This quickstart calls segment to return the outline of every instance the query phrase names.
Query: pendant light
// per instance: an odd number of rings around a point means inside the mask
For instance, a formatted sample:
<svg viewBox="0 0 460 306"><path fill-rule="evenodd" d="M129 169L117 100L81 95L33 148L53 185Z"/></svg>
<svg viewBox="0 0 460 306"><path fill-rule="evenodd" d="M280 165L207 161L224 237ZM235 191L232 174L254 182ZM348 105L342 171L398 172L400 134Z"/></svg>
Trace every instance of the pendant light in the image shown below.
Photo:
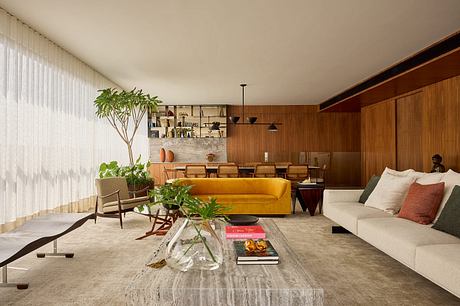
<svg viewBox="0 0 460 306"><path fill-rule="evenodd" d="M268 128L268 131L271 132L277 132L278 130L275 124L273 123L271 123Z"/></svg>
<svg viewBox="0 0 460 306"><path fill-rule="evenodd" d="M257 117L252 116L246 118L247 122L248 123L244 122L238 123L238 122L240 118L239 116L228 116L229 120L235 125L267 125L268 127L268 131L273 132L279 131L278 130L274 122L270 123L256 123L257 119ZM245 115L245 88L248 84L242 83L240 85L242 89L242 95L241 99L242 103L242 117L244 121ZM281 125L281 122L276 124Z"/></svg>

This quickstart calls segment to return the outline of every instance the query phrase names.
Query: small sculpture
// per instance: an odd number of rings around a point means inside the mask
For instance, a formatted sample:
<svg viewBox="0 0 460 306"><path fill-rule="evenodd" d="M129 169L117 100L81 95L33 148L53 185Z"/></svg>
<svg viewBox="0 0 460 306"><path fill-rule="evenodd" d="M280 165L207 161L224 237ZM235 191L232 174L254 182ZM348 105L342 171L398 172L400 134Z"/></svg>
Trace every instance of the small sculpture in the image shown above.
<svg viewBox="0 0 460 306"><path fill-rule="evenodd" d="M262 252L266 250L268 246L266 241L262 239L255 241L251 239L247 239L244 244L245 248L246 251L251 253L254 252Z"/></svg>
<svg viewBox="0 0 460 306"><path fill-rule="evenodd" d="M442 157L438 154L436 154L432 156L433 167L432 168L431 173L436 172L445 172L445 166L441 164L442 160Z"/></svg>

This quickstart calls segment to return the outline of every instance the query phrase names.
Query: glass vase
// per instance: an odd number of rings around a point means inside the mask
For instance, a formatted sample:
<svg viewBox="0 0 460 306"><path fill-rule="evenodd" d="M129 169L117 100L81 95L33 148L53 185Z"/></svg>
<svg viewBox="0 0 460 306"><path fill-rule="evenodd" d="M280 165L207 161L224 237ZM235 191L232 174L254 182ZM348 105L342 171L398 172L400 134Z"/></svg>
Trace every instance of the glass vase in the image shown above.
<svg viewBox="0 0 460 306"><path fill-rule="evenodd" d="M213 270L217 269L222 265L223 259L223 246L222 241L217 232L220 228L219 222L204 220L198 220L186 218L184 222L175 234L169 243L166 249L166 261L169 266L180 271L199 270Z"/></svg>

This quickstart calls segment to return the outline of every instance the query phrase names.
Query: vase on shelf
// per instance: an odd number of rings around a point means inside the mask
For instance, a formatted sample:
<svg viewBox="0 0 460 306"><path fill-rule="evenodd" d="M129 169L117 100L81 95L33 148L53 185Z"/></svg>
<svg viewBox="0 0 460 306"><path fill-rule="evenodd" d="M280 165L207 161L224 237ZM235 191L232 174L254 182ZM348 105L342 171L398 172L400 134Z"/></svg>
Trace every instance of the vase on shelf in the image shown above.
<svg viewBox="0 0 460 306"><path fill-rule="evenodd" d="M186 218L184 222L169 243L166 249L166 261L169 266L180 271L199 270L213 270L217 269L222 265L223 259L223 246L222 241L217 232L221 230L221 225L219 221L214 221L199 219L190 219Z"/></svg>

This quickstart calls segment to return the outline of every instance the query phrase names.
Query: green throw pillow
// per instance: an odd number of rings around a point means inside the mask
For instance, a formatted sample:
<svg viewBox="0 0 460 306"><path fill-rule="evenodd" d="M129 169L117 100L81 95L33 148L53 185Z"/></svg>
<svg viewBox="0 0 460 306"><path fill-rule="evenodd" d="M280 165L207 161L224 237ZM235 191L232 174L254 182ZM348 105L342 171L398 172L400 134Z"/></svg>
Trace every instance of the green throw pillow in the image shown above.
<svg viewBox="0 0 460 306"><path fill-rule="evenodd" d="M380 179L380 176L377 176L375 175L371 177L364 190L359 199L359 202L364 204L367 200L370 195L375 188L377 184Z"/></svg>
<svg viewBox="0 0 460 306"><path fill-rule="evenodd" d="M456 185L453 190L440 215L439 218L433 226L433 228L442 231L460 238L460 186Z"/></svg>

